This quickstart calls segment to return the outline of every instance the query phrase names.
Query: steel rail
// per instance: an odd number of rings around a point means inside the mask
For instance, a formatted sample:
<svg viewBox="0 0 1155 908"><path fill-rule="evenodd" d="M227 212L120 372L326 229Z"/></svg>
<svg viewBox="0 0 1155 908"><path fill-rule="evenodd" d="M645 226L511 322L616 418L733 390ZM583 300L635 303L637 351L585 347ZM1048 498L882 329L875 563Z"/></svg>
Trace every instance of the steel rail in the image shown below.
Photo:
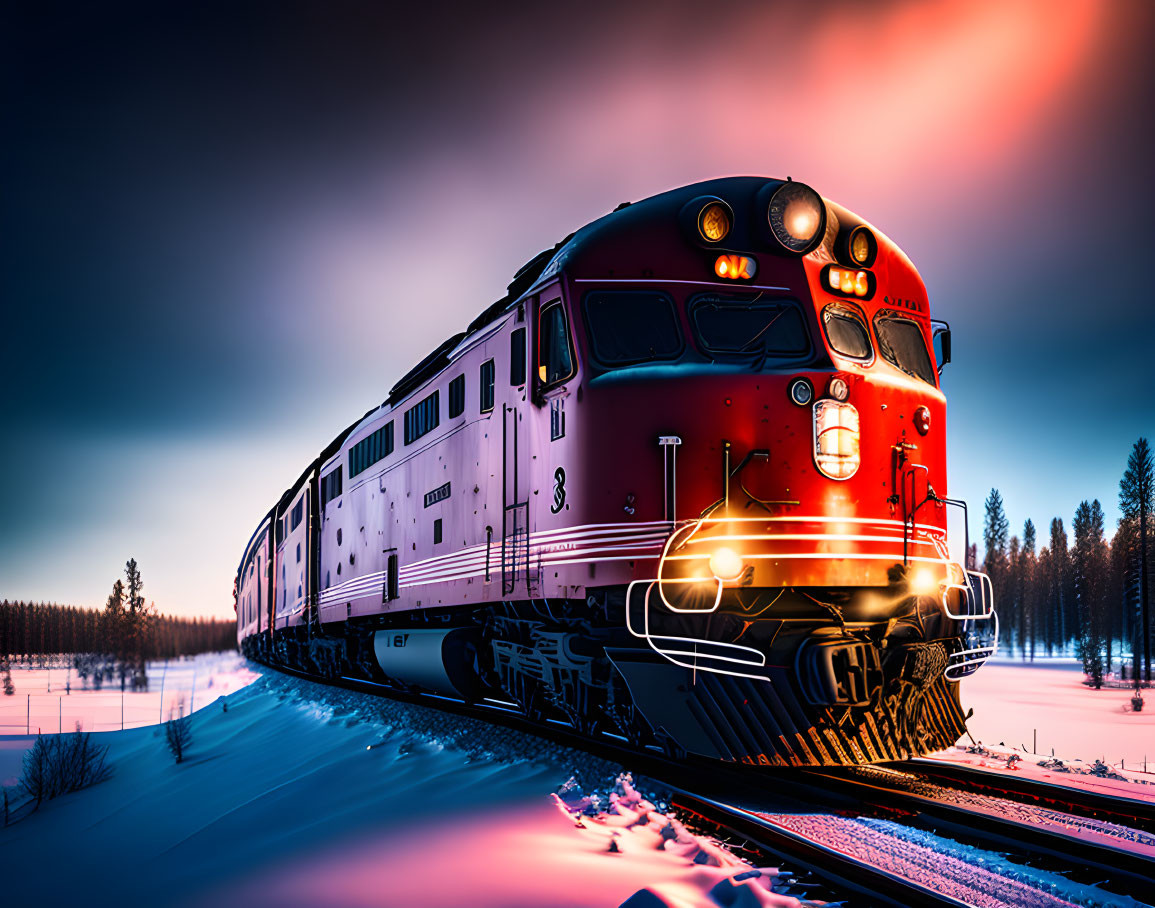
<svg viewBox="0 0 1155 908"><path fill-rule="evenodd" d="M1066 811L1155 833L1155 801L1146 801L1045 782L1008 773L997 775L988 771L967 767L929 758L917 758L900 763L885 764L947 786L986 793L1027 804L1043 806Z"/></svg>

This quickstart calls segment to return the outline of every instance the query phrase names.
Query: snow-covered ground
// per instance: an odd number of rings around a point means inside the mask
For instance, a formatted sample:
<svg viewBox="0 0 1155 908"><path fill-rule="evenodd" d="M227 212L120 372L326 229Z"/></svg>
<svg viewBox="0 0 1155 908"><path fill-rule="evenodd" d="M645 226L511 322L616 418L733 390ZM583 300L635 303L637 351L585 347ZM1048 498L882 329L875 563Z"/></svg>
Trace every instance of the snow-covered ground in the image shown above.
<svg viewBox="0 0 1155 908"><path fill-rule="evenodd" d="M537 738L440 712L270 674L193 716L193 743L185 763L175 766L156 727L95 735L108 749L114 777L92 788L48 802L38 812L0 831L4 894L9 905L176 905L194 908L444 906L482 908L619 905L648 889L632 906L798 906L796 899L770 890L778 877L771 867L759 873L725 850L672 824L626 784L612 794L619 768ZM569 785L560 800L552 794L572 776L604 793L589 817L575 810L592 805Z"/></svg>
<svg viewBox="0 0 1155 908"><path fill-rule="evenodd" d="M251 682L257 676L238 652L224 652L150 663L147 672L150 688L146 691L121 691L118 681L106 680L101 690L92 689L91 681L79 678L74 668L62 667L38 669L15 665L11 672L15 693L9 697L0 692L0 735L21 735L75 730L78 723L86 731L107 731L153 724L168 719L173 711L182 707L186 713L195 699L194 709L203 708L222 696Z"/></svg>
<svg viewBox="0 0 1155 908"><path fill-rule="evenodd" d="M1006 745L1049 757L1053 753L1063 759L1078 759L1090 763L1097 759L1117 767L1123 764L1127 770L1143 770L1144 759L1155 783L1155 691L1146 691L1146 707L1139 713L1130 710L1130 691L1115 689L1094 690L1082 684L1084 676L1080 665L1074 660L1055 659L1030 663L994 659L962 683L961 696L964 709L973 707L974 715L967 723L972 736L986 745Z"/></svg>

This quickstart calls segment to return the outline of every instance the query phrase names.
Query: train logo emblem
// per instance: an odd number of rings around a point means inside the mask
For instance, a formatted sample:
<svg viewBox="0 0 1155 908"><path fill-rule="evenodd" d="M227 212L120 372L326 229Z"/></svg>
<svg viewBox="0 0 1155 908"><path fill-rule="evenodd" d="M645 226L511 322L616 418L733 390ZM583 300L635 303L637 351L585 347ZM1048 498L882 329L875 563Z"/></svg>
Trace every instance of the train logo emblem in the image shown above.
<svg viewBox="0 0 1155 908"><path fill-rule="evenodd" d="M566 498L565 479L565 472L563 468L559 467L555 470L554 478L553 503L551 507L551 513L556 514L560 512L565 505Z"/></svg>

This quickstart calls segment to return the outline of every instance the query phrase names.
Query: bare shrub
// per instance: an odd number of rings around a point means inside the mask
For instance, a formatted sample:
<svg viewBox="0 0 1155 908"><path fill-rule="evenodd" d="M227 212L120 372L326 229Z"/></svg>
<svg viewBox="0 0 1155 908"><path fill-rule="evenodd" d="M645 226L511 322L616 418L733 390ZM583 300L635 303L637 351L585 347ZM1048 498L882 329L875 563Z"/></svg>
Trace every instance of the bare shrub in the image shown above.
<svg viewBox="0 0 1155 908"><path fill-rule="evenodd" d="M19 788L38 804L63 794L76 791L105 780L112 774L106 763L107 747L100 747L92 743L90 733L80 731L78 726L76 733L60 735L39 735L30 751L25 754Z"/></svg>
<svg viewBox="0 0 1155 908"><path fill-rule="evenodd" d="M182 762L185 752L192 743L191 724L191 717L184 715L184 706L182 701L177 715L172 717L165 724L165 733L167 746L177 764Z"/></svg>

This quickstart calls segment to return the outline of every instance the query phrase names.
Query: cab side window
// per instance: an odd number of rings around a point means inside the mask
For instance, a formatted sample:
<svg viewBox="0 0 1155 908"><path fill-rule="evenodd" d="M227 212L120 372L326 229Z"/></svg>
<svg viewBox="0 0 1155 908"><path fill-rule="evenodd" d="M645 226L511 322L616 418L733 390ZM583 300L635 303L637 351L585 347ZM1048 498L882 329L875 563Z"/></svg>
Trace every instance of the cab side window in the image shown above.
<svg viewBox="0 0 1155 908"><path fill-rule="evenodd" d="M549 304L541 310L539 322L538 363L538 378L543 386L548 387L571 377L575 372L565 311L560 300Z"/></svg>

